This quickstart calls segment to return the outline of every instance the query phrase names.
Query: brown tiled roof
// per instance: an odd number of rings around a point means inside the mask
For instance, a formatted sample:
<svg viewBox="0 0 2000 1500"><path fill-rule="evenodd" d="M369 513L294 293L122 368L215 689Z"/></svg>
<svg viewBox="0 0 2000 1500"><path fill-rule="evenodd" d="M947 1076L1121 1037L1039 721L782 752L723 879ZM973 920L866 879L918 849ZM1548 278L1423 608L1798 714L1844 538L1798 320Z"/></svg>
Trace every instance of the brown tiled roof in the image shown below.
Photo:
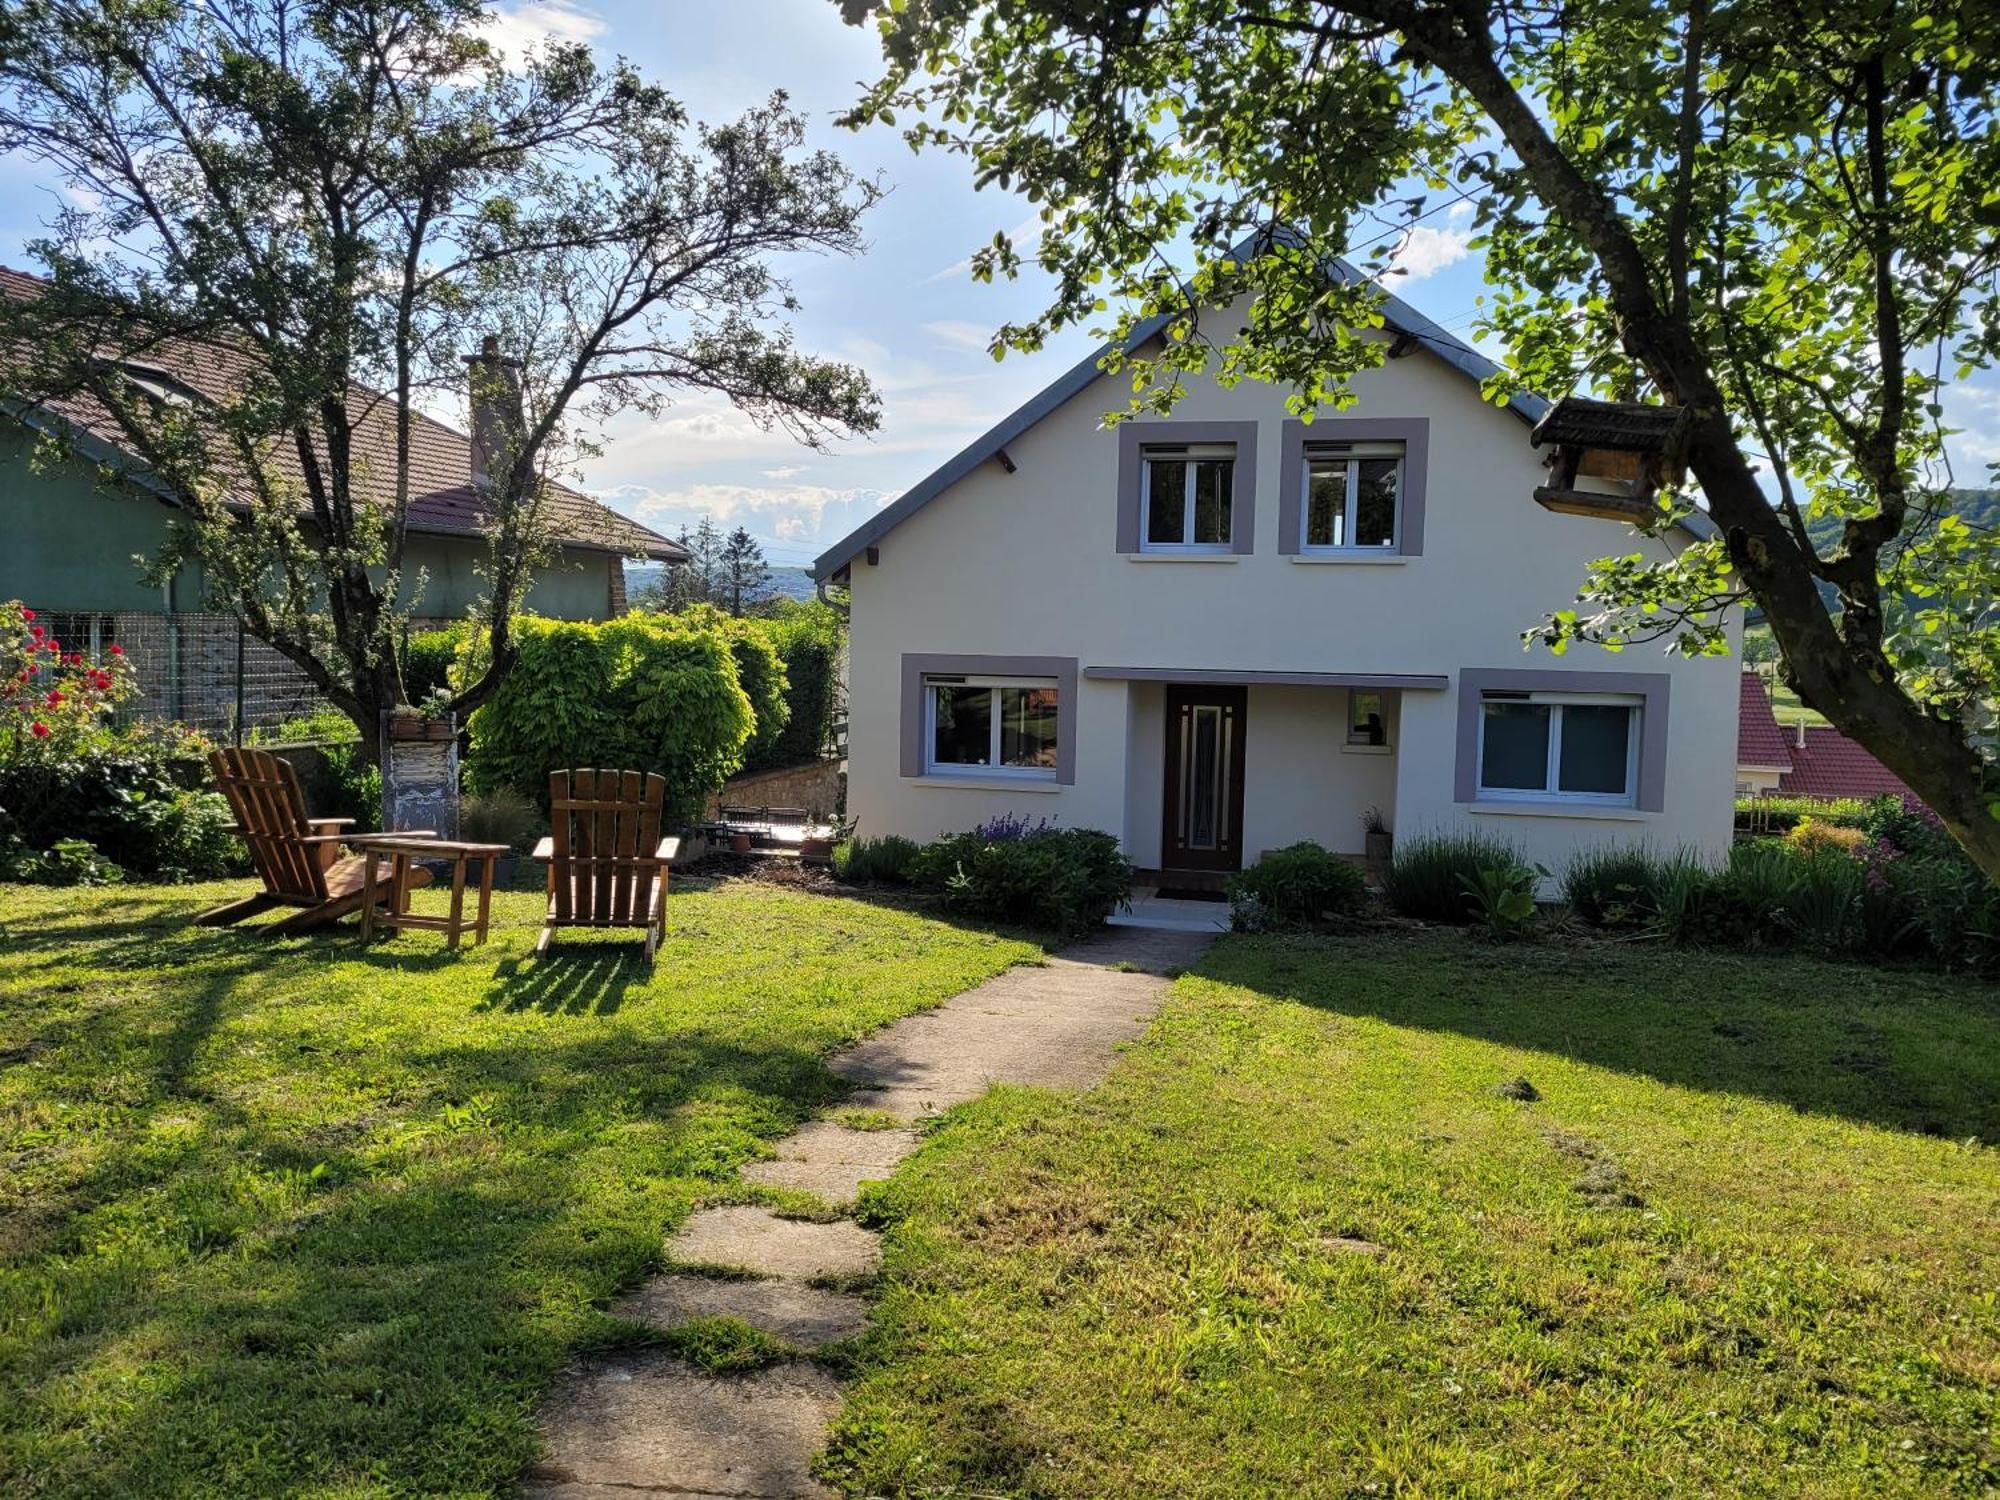
<svg viewBox="0 0 2000 1500"><path fill-rule="evenodd" d="M1793 769L1780 777L1780 791L1786 794L1813 797L1870 799L1888 794L1915 801L1911 789L1865 749L1829 725L1808 725L1803 729L1802 742L1791 749Z"/></svg>
<svg viewBox="0 0 2000 1500"><path fill-rule="evenodd" d="M1750 767L1788 769L1794 764L1788 741L1776 719L1762 678L1756 672L1746 671L1739 674L1739 716L1737 765Z"/></svg>
<svg viewBox="0 0 2000 1500"><path fill-rule="evenodd" d="M1685 418L1684 408L1650 403L1617 402L1570 396L1558 400L1537 423L1530 436L1533 446L1554 445L1594 449L1658 453L1668 450Z"/></svg>
<svg viewBox="0 0 2000 1500"><path fill-rule="evenodd" d="M491 514L486 498L470 481L471 448L468 436L419 413L412 414L409 526L415 532L455 536L484 536ZM681 561L688 555L679 545L572 488L555 483L549 487L555 536L566 546L622 553L637 552L656 560ZM197 394L220 398L235 393L259 375L256 358L221 344L169 341L129 366L155 369ZM353 404L358 462L357 491L385 509L393 503L395 476L395 407L391 398L364 389ZM40 410L54 413L73 429L122 452L122 435L111 414L92 398L82 395L44 402ZM34 276L0 267L0 296L23 299L38 296L44 283ZM298 478L297 461L281 449L276 461Z"/></svg>

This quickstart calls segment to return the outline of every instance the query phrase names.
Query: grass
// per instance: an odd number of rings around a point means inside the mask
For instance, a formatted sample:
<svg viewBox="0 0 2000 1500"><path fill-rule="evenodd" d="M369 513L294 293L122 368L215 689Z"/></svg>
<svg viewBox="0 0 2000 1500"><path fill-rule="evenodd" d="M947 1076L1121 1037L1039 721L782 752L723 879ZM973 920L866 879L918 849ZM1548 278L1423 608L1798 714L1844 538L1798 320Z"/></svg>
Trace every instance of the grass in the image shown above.
<svg viewBox="0 0 2000 1500"><path fill-rule="evenodd" d="M505 1489L537 1451L533 1405L551 1377L581 1350L636 1336L599 1309L661 1260L663 1234L766 1142L841 1101L824 1053L1031 956L1033 946L886 906L739 884L674 894L669 938L650 977L635 962L636 937L595 944L565 936L548 964L527 964L540 896L502 894L494 942L450 958L435 935L411 935L362 951L351 932L285 941L189 927L188 916L245 886L74 892L0 888L0 1493L20 1497L208 1494L476 1494ZM745 1330L703 1326L683 1336L688 1355L720 1368L753 1366L771 1352Z"/></svg>
<svg viewBox="0 0 2000 1500"><path fill-rule="evenodd" d="M1227 939L1176 985L1160 1018L1096 1092L1070 1097L1006 1089L950 1114L866 1210L890 1231L881 1303L826 1465L849 1492L1035 1495L1973 1495L2000 1483L2000 991L1931 976L1823 964L1807 958L1694 955L1630 946L1496 948L1451 932L1422 935Z"/></svg>

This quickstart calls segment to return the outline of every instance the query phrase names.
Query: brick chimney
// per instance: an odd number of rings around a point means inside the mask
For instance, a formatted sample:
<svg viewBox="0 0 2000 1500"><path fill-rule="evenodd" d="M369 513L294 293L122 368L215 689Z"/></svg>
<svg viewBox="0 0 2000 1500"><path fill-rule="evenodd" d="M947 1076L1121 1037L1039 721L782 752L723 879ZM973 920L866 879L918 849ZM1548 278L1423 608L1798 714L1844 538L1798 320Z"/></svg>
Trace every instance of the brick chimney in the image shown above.
<svg viewBox="0 0 2000 1500"><path fill-rule="evenodd" d="M510 464L525 429L520 376L521 361L500 356L498 338L489 334L483 339L480 353L461 357L467 365L470 406L470 479L475 488L486 489L497 483Z"/></svg>

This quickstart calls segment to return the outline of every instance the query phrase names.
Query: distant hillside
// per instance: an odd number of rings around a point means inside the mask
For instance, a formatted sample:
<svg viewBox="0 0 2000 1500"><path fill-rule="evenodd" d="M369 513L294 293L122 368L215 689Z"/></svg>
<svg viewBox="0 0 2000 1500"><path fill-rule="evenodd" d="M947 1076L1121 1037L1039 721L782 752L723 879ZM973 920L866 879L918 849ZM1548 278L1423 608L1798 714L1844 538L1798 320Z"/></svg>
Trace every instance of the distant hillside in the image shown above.
<svg viewBox="0 0 2000 1500"><path fill-rule="evenodd" d="M807 602L815 597L816 588L806 568L773 566L770 571L769 590L772 597L784 597ZM627 596L636 600L642 590L659 581L665 570L665 565L656 563L635 563L628 561L625 565Z"/></svg>
<svg viewBox="0 0 2000 1500"><path fill-rule="evenodd" d="M1953 491L1955 513L1973 527L1990 531L2000 530L2000 489L1985 488L1973 489L1960 488ZM1823 554L1837 543L1842 524L1841 518L1828 515L1812 517L1807 526L1808 534ZM1821 581L1816 586L1829 608L1837 608L1836 592L1831 584ZM1762 620L1762 612L1752 608L1746 618L1753 624Z"/></svg>

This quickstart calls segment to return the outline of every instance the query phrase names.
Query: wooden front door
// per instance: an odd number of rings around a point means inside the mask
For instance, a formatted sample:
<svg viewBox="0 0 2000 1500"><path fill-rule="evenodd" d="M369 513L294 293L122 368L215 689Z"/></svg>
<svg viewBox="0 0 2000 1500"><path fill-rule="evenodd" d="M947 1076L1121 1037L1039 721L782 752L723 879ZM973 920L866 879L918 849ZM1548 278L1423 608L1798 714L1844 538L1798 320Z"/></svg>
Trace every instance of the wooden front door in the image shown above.
<svg viewBox="0 0 2000 1500"><path fill-rule="evenodd" d="M1166 690L1165 806L1163 815L1162 868L1232 872L1242 867L1242 825L1247 689L1240 686L1200 687L1169 684Z"/></svg>

